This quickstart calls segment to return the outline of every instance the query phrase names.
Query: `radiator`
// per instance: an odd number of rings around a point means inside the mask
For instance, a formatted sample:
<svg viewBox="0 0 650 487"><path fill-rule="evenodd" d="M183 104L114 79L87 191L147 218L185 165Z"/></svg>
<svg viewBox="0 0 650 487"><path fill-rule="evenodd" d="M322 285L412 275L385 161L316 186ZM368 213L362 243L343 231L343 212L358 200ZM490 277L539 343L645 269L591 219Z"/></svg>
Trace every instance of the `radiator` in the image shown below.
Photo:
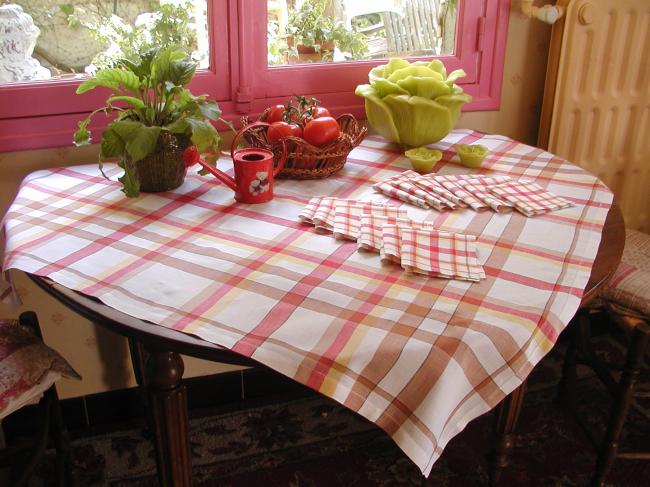
<svg viewBox="0 0 650 487"><path fill-rule="evenodd" d="M585 168L602 179L614 193L622 209L627 227L650 233L650 0L559 0L556 5L565 8L565 15L553 27L544 97L540 122L538 145Z"/></svg>

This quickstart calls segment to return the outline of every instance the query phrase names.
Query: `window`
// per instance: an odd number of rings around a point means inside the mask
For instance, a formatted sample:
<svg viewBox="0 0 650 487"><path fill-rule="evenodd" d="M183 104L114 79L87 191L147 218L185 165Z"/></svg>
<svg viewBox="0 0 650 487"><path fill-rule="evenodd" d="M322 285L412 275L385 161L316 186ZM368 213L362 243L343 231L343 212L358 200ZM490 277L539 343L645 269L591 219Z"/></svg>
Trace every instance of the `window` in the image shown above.
<svg viewBox="0 0 650 487"><path fill-rule="evenodd" d="M189 22L198 25L198 32L190 42L203 69L198 72L190 88L196 94L206 93L219 102L226 118L237 122L242 115L257 116L267 105L284 102L294 93L316 96L335 113L349 112L364 118L363 100L354 95L355 86L367 81L368 71L392 55L429 58L439 55L449 70L463 68L468 75L460 83L474 98L465 110L488 110L498 108L499 102L509 1L505 0L296 0L127 0L116 1L95 0L100 6L155 4L148 18L150 23L162 4L192 3L195 13ZM53 66L54 77L46 80L0 83L0 151L53 147L69 145L76 123L105 99L100 91L76 95L75 90L80 81L79 69L67 72L59 66ZM295 25L300 6L307 2L327 2L328 28L340 44L317 54L326 55L323 59L298 56L298 32L294 25L289 30L289 18ZM64 7L68 21L75 22L74 12L93 3L86 0L72 0ZM44 4L37 0L19 0L24 4ZM101 130L101 117L96 117L97 125L90 129ZM0 64L3 58L4 39L0 44ZM431 4L419 12L412 9L424 4ZM447 9L441 21L439 14L442 7ZM289 41L288 34L293 34L294 40ZM433 30L436 35L425 38ZM87 18L76 16L78 22ZM146 25L141 17L139 26Z"/></svg>

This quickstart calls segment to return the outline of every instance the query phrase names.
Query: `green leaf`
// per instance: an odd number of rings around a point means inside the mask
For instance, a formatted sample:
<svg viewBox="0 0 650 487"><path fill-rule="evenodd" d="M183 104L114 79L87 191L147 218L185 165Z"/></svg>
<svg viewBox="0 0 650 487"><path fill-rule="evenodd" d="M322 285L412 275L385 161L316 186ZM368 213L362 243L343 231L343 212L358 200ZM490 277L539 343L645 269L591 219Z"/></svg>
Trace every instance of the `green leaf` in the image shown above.
<svg viewBox="0 0 650 487"><path fill-rule="evenodd" d="M95 78L90 79L79 85L76 91L77 94L82 94L99 86L115 90L119 90L122 85L124 90L128 91L135 95L139 95L140 83L138 76L131 71L123 68L112 68L98 71Z"/></svg>
<svg viewBox="0 0 650 487"><path fill-rule="evenodd" d="M122 183L123 186L121 191L128 197L135 197L139 196L140 190L140 182L136 175L136 171L135 162L121 161L119 165L123 168L125 172L122 176L118 178L118 181Z"/></svg>
<svg viewBox="0 0 650 487"><path fill-rule="evenodd" d="M110 127L103 131L102 136L100 157L118 157L123 156L125 149L125 143L111 127Z"/></svg>
<svg viewBox="0 0 650 487"><path fill-rule="evenodd" d="M179 119L163 128L173 133L188 133L189 129L190 129L190 125L187 121L187 119Z"/></svg>
<svg viewBox="0 0 650 487"><path fill-rule="evenodd" d="M139 122L127 120L119 120L111 123L109 128L112 130L125 142L131 139L137 131L143 124Z"/></svg>
<svg viewBox="0 0 650 487"><path fill-rule="evenodd" d="M144 102L139 98L134 97L130 96L116 95L110 97L106 102L111 103L118 101L124 101L132 107L138 109L144 108L145 106Z"/></svg>
<svg viewBox="0 0 650 487"><path fill-rule="evenodd" d="M185 86L191 81L198 65L188 57L172 63L170 71L170 79L176 86Z"/></svg>
<svg viewBox="0 0 650 487"><path fill-rule="evenodd" d="M159 51L151 63L151 79L155 84L162 83L166 81L170 81L176 85L181 84L181 83L176 82L183 70L182 68L176 66L176 63L186 58L187 56L184 52L172 46Z"/></svg>
<svg viewBox="0 0 650 487"><path fill-rule="evenodd" d="M233 133L236 133L237 131L235 128L235 127L232 122L229 121L224 119L220 119L220 121L226 125Z"/></svg>
<svg viewBox="0 0 650 487"><path fill-rule="evenodd" d="M87 130L87 126L90 122L90 118L85 119L85 120L78 122L78 129L74 132L73 137L73 141L75 146L80 146L89 144L91 141L91 133Z"/></svg>
<svg viewBox="0 0 650 487"><path fill-rule="evenodd" d="M214 126L209 121L192 117L188 117L185 119L191 128L191 140L200 152L205 152L209 150L213 150L218 149L220 142L220 138Z"/></svg>
<svg viewBox="0 0 650 487"><path fill-rule="evenodd" d="M215 101L211 100L206 100L198 103L199 108L204 117L209 118L214 120L218 120L221 116L222 112L218 105Z"/></svg>
<svg viewBox="0 0 650 487"><path fill-rule="evenodd" d="M154 152L161 128L159 127L149 127L141 126L132 138L126 142L126 150L130 157L131 161L135 163L150 154Z"/></svg>
<svg viewBox="0 0 650 487"><path fill-rule="evenodd" d="M153 127L148 127L139 122L122 120L113 122L110 127L124 143L130 162L134 163L154 152L161 128L157 126Z"/></svg>

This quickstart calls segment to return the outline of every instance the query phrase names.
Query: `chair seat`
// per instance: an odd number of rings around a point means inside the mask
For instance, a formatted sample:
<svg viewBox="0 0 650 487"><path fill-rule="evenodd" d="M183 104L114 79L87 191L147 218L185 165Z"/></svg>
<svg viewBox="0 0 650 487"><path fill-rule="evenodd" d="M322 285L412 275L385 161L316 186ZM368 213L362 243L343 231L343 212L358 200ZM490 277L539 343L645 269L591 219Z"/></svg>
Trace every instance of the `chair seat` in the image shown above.
<svg viewBox="0 0 650 487"><path fill-rule="evenodd" d="M610 282L608 287L601 295L602 300L615 304L638 316L650 316L650 235L632 230L626 230L626 242L621 261Z"/></svg>
<svg viewBox="0 0 650 487"><path fill-rule="evenodd" d="M68 363L55 351L43 343L38 336L19 325L15 320L0 319L0 419L1 419L27 404L38 400L47 389L55 382L62 377L79 379L80 377Z"/></svg>
<svg viewBox="0 0 650 487"><path fill-rule="evenodd" d="M81 378L60 354L43 343L37 316L34 312L23 312L17 320L0 319L0 419L30 403L37 402L35 428L30 442L13 445L0 449L0 466L10 468L9 485L16 487L26 485L44 452L50 439L56 451L56 477L49 479L48 485L72 487L78 485L73 473L69 438L63 422L57 393L54 384L61 377L80 379Z"/></svg>

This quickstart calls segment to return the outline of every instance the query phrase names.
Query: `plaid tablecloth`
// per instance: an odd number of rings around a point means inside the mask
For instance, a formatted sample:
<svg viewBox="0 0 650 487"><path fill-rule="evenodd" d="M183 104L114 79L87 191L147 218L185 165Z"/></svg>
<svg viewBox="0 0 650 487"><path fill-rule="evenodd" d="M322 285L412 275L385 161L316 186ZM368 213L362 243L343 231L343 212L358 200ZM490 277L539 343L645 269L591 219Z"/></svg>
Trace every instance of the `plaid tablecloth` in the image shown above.
<svg viewBox="0 0 650 487"><path fill-rule="evenodd" d="M254 359L336 400L382 427L427 476L446 444L473 419L492 408L517 387L552 346L577 309L595 257L612 194L597 178L551 154L504 137L458 129L434 146L445 154L434 170L441 174L502 174L530 179L576 205L531 219L517 213L440 212L403 205L410 217L429 220L439 228L478 236L478 256L488 278L478 283L410 275L395 265L382 263L378 254L358 252L355 243L324 236L299 222L298 215L311 197L320 196L385 201L386 197L372 191L372 184L410 168L406 157L382 138L370 137L351 153L343 170L327 180L277 182L275 199L263 205L235 204L232 192L209 176L189 175L182 187L172 192L125 199L117 183L104 180L94 165L35 172L25 181L4 222L7 242L3 269L18 269L47 277L67 287L95 297L125 313L214 342ZM455 163L454 143L481 143L491 151L480 170L469 170ZM107 172L115 179L120 169L108 165Z"/></svg>

